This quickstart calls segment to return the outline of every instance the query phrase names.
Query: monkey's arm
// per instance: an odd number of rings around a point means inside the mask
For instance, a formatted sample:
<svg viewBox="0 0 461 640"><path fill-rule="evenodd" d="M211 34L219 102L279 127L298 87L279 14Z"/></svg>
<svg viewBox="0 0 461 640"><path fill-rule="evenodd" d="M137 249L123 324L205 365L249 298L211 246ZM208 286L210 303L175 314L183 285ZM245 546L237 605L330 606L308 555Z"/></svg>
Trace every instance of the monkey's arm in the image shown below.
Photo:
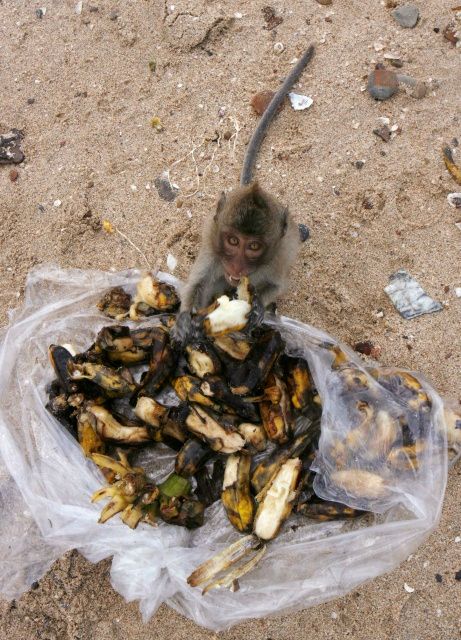
<svg viewBox="0 0 461 640"><path fill-rule="evenodd" d="M195 262L187 281L184 284L180 292L181 304L180 311L190 311L194 308L198 309L207 306L212 300L215 293L223 294L226 287L225 279L222 276L222 268L219 262L212 253L204 249L200 253Z"/></svg>
<svg viewBox="0 0 461 640"><path fill-rule="evenodd" d="M280 105L307 65L314 55L314 47L310 46L296 64L272 99L262 116L249 144L245 156L241 176L240 185L248 185L252 179L252 173L255 160L260 147L269 126Z"/></svg>

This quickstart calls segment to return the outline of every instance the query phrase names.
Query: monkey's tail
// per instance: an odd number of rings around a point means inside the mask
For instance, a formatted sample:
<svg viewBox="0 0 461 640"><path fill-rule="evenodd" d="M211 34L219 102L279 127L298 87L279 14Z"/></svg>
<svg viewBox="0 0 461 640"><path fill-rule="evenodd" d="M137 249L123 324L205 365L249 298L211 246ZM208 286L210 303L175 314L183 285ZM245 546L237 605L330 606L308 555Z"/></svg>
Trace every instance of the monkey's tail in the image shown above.
<svg viewBox="0 0 461 640"><path fill-rule="evenodd" d="M240 183L243 187L251 182L254 163L260 147L270 123L283 100L288 93L312 58L314 53L314 47L311 45L306 51L286 78L280 88L275 94L273 98L263 114L246 150L241 176Z"/></svg>

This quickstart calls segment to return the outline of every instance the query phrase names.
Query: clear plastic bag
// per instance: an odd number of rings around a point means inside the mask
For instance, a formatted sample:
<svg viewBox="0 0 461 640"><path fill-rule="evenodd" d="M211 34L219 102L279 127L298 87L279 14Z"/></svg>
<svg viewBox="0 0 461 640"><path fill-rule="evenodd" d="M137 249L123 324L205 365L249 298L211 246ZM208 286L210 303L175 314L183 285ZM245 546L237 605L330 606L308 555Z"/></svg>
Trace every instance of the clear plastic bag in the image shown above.
<svg viewBox="0 0 461 640"><path fill-rule="evenodd" d="M338 457L334 442L345 440L364 418L363 395L344 393L343 369L332 370L336 349L347 355L346 361L367 380L375 399L374 410L387 412L401 422L402 402L392 385L382 386L358 357L315 328L281 317L276 322L291 352L307 358L323 404L322 431L315 467L318 473L315 488L319 496L376 512L352 521L315 522L293 514L256 569L241 580L240 591L219 590L202 597L200 589L188 587L186 577L201 563L240 537L229 523L219 501L206 510L204 526L193 531L161 523L156 529L142 523L134 532L115 517L103 525L98 524L100 506L89 502L91 494L105 482L95 465L85 458L79 445L45 409L47 384L53 378L47 355L48 344L71 343L83 351L100 328L112 322L98 313L95 303L109 287L122 286L132 291L141 274L137 271L114 273L60 269L51 265L35 269L28 277L24 308L11 313L9 327L2 331L0 349L0 449L5 470L0 469L0 496L3 509L0 542L0 591L7 597L15 597L37 580L63 551L75 548L93 562L112 556L111 584L127 601L138 600L144 621L164 602L203 626L219 631L248 618L261 617L315 605L348 592L360 584L394 568L420 545L438 522L446 484L447 464L442 403L436 392L417 375L431 402L422 420L412 417L411 429L426 442L417 470L391 473L385 463L370 462L369 441L355 437L354 468L385 475L385 491L377 496L360 495L337 485ZM172 470L175 454L162 444L141 455L153 478L163 478ZM163 274L163 279L175 283L173 277Z"/></svg>

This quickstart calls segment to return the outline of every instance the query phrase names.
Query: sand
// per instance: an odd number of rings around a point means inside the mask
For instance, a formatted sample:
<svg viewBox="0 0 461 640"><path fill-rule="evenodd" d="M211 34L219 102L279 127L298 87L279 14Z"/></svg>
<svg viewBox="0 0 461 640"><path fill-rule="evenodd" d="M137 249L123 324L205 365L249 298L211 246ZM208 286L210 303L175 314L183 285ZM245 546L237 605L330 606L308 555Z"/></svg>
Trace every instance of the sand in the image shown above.
<svg viewBox="0 0 461 640"><path fill-rule="evenodd" d="M266 30L262 10L268 0L213 3L195 0L172 3L84 1L80 16L75 11L76 2L42 0L47 12L40 20L35 13L38 3L0 1L0 133L15 127L24 131L25 162L18 166L17 182L10 181L11 166L0 166L2 307L0 322L7 323L7 310L21 303L26 275L33 265L51 261L65 267L114 269L146 265L140 253L119 235L101 231L101 221L110 219L145 255L149 263L165 268L168 252L178 260L175 276L186 277L198 249L202 222L212 213L217 194L237 183L245 146L257 120L248 103L255 91L275 88L308 43L317 43L317 55L296 89L315 100L310 110L295 113L288 104L274 123L258 160L257 177L289 206L296 220L310 226L311 234L294 269L291 288L280 302L281 312L323 329L350 344L368 338L381 347L380 362L413 368L425 374L442 395L459 399L461 301L453 290L461 285L461 232L455 225L461 213L447 204L446 194L459 189L442 164L440 145L461 136L459 93L461 82L460 52L441 36L455 0L420 0L421 19L415 29L403 29L393 20L390 9L373 0L352 0L323 7L313 0L272 3L283 22L274 30ZM126 604L110 586L108 561L93 566L73 551L60 559L34 588L14 602L0 604L0 637L15 640L27 638L74 640L197 638L318 639L349 637L356 639L452 640L461 637L461 585L453 576L461 567L460 533L461 467L451 470L441 524L420 549L397 569L341 599L288 616L249 622L219 635L204 631L165 606L143 627L136 603ZM417 101L403 88L389 102L375 103L363 89L374 62L396 50L405 62L401 71L430 84L428 96ZM400 318L383 291L390 274L403 266L445 307L442 312L407 321ZM160 198L152 182L166 169L181 191L175 203ZM402 130L387 144L373 134L381 115ZM158 133L150 124L154 116L160 117L164 130ZM276 41L286 47L280 56L273 52ZM405 582L416 589L411 595L404 590Z"/></svg>

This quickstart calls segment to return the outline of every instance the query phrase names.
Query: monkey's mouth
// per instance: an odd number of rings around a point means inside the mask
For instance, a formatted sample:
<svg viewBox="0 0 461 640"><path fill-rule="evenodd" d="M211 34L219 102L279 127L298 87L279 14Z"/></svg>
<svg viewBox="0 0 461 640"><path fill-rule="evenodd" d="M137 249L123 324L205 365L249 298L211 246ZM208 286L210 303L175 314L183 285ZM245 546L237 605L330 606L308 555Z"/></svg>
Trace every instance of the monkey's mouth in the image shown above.
<svg viewBox="0 0 461 640"><path fill-rule="evenodd" d="M238 285L240 282L241 278L239 277L234 277L227 273L226 272L225 276L230 285L234 287L238 286Z"/></svg>

